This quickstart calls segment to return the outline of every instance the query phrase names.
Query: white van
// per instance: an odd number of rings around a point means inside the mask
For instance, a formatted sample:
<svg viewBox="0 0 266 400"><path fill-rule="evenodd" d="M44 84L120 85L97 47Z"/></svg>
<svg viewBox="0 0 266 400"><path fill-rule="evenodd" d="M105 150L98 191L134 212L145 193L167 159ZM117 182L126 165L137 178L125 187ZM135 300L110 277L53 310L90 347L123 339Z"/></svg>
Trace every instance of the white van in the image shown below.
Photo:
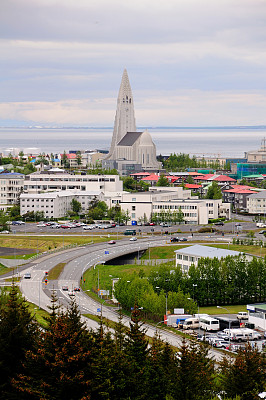
<svg viewBox="0 0 266 400"><path fill-rule="evenodd" d="M182 326L184 330L189 329L198 329L199 327L199 319L197 318L188 318L183 322L183 326Z"/></svg>
<svg viewBox="0 0 266 400"><path fill-rule="evenodd" d="M248 320L248 312L238 312L237 317L238 320Z"/></svg>

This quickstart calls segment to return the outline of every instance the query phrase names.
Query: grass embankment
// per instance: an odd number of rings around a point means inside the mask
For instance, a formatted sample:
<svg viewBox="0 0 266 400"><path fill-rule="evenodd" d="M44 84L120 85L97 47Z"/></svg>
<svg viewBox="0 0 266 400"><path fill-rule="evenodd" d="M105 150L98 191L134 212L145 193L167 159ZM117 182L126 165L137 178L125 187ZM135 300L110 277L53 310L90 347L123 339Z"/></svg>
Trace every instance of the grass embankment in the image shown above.
<svg viewBox="0 0 266 400"><path fill-rule="evenodd" d="M43 327L43 328L47 328L48 327L48 323L46 319L49 315L45 310L37 308L39 307L34 304L29 302L27 302L28 308L32 316L36 319L37 323Z"/></svg>
<svg viewBox="0 0 266 400"><path fill-rule="evenodd" d="M48 272L47 279L50 280L54 280L58 279L66 264L67 263L59 263Z"/></svg>
<svg viewBox="0 0 266 400"><path fill-rule="evenodd" d="M15 235L0 238L0 247L12 248L23 249L34 249L34 255L37 251L42 252L58 248L63 249L61 248L66 247L72 245L84 245L92 243L97 243L104 242L110 239L109 235L93 236L70 236L66 235L58 236L45 236L35 235L27 236ZM8 254L5 256L1 256L0 258L24 258L32 256L32 254L28 255L12 255Z"/></svg>

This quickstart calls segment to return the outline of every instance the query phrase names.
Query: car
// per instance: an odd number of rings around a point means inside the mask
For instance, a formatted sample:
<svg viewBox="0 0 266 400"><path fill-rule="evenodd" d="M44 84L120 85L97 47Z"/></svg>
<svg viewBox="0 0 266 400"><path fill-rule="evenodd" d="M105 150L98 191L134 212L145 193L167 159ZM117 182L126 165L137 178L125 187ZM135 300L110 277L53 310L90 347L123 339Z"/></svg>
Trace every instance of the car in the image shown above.
<svg viewBox="0 0 266 400"><path fill-rule="evenodd" d="M241 223L235 223L235 226L242 226Z"/></svg>
<svg viewBox="0 0 266 400"><path fill-rule="evenodd" d="M31 273L27 272L29 273L25 273L24 275L24 279L31 279Z"/></svg>
<svg viewBox="0 0 266 400"><path fill-rule="evenodd" d="M44 223L41 223L37 224L37 227L46 227L46 224Z"/></svg>
<svg viewBox="0 0 266 400"><path fill-rule="evenodd" d="M225 341L228 341L229 339L229 335L226 333L222 331L219 331L217 334L217 336L221 339Z"/></svg>
<svg viewBox="0 0 266 400"><path fill-rule="evenodd" d="M131 241L137 241L137 237L134 236L129 239Z"/></svg>
<svg viewBox="0 0 266 400"><path fill-rule="evenodd" d="M249 319L248 312L242 311L244 312L238 312L237 317L237 319L242 320L247 320Z"/></svg>
<svg viewBox="0 0 266 400"><path fill-rule="evenodd" d="M61 225L59 224L54 224L49 227L52 229L57 229L61 228Z"/></svg>
<svg viewBox="0 0 266 400"><path fill-rule="evenodd" d="M73 296L75 296L75 292L73 291L71 291L68 293L70 297Z"/></svg>
<svg viewBox="0 0 266 400"><path fill-rule="evenodd" d="M260 234L265 234L266 232L266 230L263 230L258 233Z"/></svg>
<svg viewBox="0 0 266 400"><path fill-rule="evenodd" d="M154 226L157 225L153 222L150 222L149 225L150 226Z"/></svg>
<svg viewBox="0 0 266 400"><path fill-rule="evenodd" d="M26 223L23 221L12 221L12 225L22 225Z"/></svg>
<svg viewBox="0 0 266 400"><path fill-rule="evenodd" d="M138 221L137 226L142 226L142 224L143 223L139 222Z"/></svg>
<svg viewBox="0 0 266 400"><path fill-rule="evenodd" d="M87 226L83 226L83 230L91 230L94 228L90 225L85 225Z"/></svg>
<svg viewBox="0 0 266 400"><path fill-rule="evenodd" d="M179 240L179 238L177 237L172 237L170 240L170 242L174 243L172 242L178 242Z"/></svg>
<svg viewBox="0 0 266 400"><path fill-rule="evenodd" d="M74 291L76 292L80 292L81 291L80 287L74 287Z"/></svg>
<svg viewBox="0 0 266 400"><path fill-rule="evenodd" d="M213 347L220 348L224 348L224 349L228 346L228 342L224 340L217 340L219 341L215 341L213 344Z"/></svg>
<svg viewBox="0 0 266 400"><path fill-rule="evenodd" d="M222 226L225 224L221 221L216 222L214 225L217 226Z"/></svg>
<svg viewBox="0 0 266 400"><path fill-rule="evenodd" d="M66 229L71 229L72 227L69 223L68 225L66 224L62 225L61 224L61 228Z"/></svg>
<svg viewBox="0 0 266 400"><path fill-rule="evenodd" d="M125 223L121 222L120 224L119 222L119 226L125 226Z"/></svg>
<svg viewBox="0 0 266 400"><path fill-rule="evenodd" d="M116 241L112 240L107 243L111 245L116 243Z"/></svg>
<svg viewBox="0 0 266 400"><path fill-rule="evenodd" d="M11 232L7 230L4 230L0 232L0 233L5 234L9 234Z"/></svg>
<svg viewBox="0 0 266 400"><path fill-rule="evenodd" d="M179 241L187 241L188 239L184 237L182 238L180 238Z"/></svg>
<svg viewBox="0 0 266 400"><path fill-rule="evenodd" d="M68 291L68 286L64 285L66 286L62 286L62 290L64 291Z"/></svg>

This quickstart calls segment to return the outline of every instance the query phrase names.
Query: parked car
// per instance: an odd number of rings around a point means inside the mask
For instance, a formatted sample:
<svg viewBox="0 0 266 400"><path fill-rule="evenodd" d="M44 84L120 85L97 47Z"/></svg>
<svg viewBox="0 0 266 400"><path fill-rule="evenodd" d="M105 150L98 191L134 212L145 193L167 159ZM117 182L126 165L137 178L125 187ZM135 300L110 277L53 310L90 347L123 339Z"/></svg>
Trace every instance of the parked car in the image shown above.
<svg viewBox="0 0 266 400"><path fill-rule="evenodd" d="M41 223L37 224L37 227L46 227L46 224L44 223Z"/></svg>
<svg viewBox="0 0 266 400"><path fill-rule="evenodd" d="M222 348L226 349L224 348L228 347L228 342L224 340L217 340L219 341L215 341L213 344L214 347L218 348Z"/></svg>
<svg viewBox="0 0 266 400"><path fill-rule="evenodd" d="M266 230L263 230L258 233L260 234L265 234L266 232Z"/></svg>
<svg viewBox="0 0 266 400"><path fill-rule="evenodd" d="M218 332L217 331L217 336L221 339L225 341L228 341L229 339L229 335L226 333L222 331Z"/></svg>
<svg viewBox="0 0 266 400"><path fill-rule="evenodd" d="M134 236L129 239L131 241L137 241L137 237Z"/></svg>
<svg viewBox="0 0 266 400"><path fill-rule="evenodd" d="M188 241L188 239L184 237L182 238L180 238L179 241Z"/></svg>
<svg viewBox="0 0 266 400"><path fill-rule="evenodd" d="M116 241L112 240L107 243L111 245L116 243Z"/></svg>
<svg viewBox="0 0 266 400"><path fill-rule="evenodd" d="M216 222L214 225L217 226L222 226L225 224L221 221Z"/></svg>
<svg viewBox="0 0 266 400"><path fill-rule="evenodd" d="M61 228L61 225L59 224L54 224L49 227L52 229L57 229Z"/></svg>
<svg viewBox="0 0 266 400"><path fill-rule="evenodd" d="M4 230L0 232L2 234L8 234L11 232L7 230Z"/></svg>
<svg viewBox="0 0 266 400"><path fill-rule="evenodd" d="M149 225L150 226L154 226L157 225L153 222L150 222Z"/></svg>

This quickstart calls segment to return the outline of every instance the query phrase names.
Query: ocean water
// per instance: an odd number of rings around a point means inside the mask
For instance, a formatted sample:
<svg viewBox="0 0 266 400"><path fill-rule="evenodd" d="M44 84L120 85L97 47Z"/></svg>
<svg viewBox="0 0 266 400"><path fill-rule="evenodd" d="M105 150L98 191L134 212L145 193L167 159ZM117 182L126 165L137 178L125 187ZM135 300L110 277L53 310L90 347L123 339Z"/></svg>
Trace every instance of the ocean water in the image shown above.
<svg viewBox="0 0 266 400"><path fill-rule="evenodd" d="M242 127L238 128L148 128L157 149L157 154L168 155L172 153L184 153L192 155L197 155L231 157L244 157L244 153L251 150L256 150L260 148L262 140L266 137L266 127ZM40 152L51 153L60 153L71 150L90 150L99 149L108 150L111 142L112 134L112 128L62 128L58 129L22 128L0 128L0 152L5 151L10 148L17 148L21 149L30 148L38 148ZM139 127L139 131L144 130Z"/></svg>

